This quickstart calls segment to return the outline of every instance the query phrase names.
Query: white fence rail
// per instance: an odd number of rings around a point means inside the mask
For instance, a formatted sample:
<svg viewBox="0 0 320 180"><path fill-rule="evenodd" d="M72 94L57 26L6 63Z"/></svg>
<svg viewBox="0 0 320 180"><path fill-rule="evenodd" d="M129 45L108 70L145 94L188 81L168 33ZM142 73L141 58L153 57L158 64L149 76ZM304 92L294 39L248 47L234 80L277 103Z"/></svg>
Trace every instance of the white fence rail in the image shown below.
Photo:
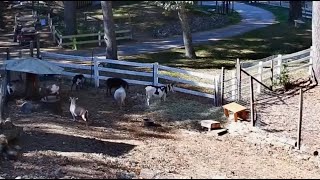
<svg viewBox="0 0 320 180"><path fill-rule="evenodd" d="M287 69L289 74L297 71L302 69L306 69L310 77L312 74L312 63L311 52L312 46L310 48L297 52L291 54L279 55L274 58L264 61L259 61L258 64L249 67L241 68L261 82L265 84L269 82L271 86L277 81L277 77L279 77L282 72L285 65L287 65ZM241 74L237 73L236 74L236 70L232 72L231 78L224 80L223 94L223 98L233 100L237 100L241 99L241 94L249 89L249 84L245 82L248 81L250 77L241 77ZM261 93L261 85L257 83L255 90L257 93ZM243 66L241 63L237 63L236 68L237 69ZM221 75L224 76L224 74Z"/></svg>
<svg viewBox="0 0 320 180"><path fill-rule="evenodd" d="M220 92L219 87L220 79L220 75L216 76L186 70L182 69L169 67L161 65L157 63L146 63L130 62L118 60L105 59L96 57L88 57L76 56L52 53L48 52L42 52L41 55L44 58L49 59L50 62L65 68L63 75L69 76L73 76L79 73L73 70L83 70L90 73L85 73L81 72L85 77L94 79L95 84L96 88L100 86L100 80L106 80L111 77L111 76L106 73L115 73L123 75L130 75L130 78L133 76L138 76L143 78L133 79L124 78L128 83L142 85L161 85L166 81L175 82L178 86L183 85L188 87L176 87L175 90L180 92L213 99L213 103L217 104L216 103L219 98L218 93ZM164 71L169 72L180 73L200 79L206 80L206 81L210 80L211 83L188 80L188 79L179 78L168 75L163 74ZM104 67L98 66L101 64L115 64L128 67L130 68L126 68L120 69L108 67ZM206 93L202 92L202 88L207 89ZM188 89L190 85L195 87L194 88ZM83 64L74 64L79 61ZM163 83L159 83L159 80L164 80ZM208 93L209 90L212 93Z"/></svg>
<svg viewBox="0 0 320 180"><path fill-rule="evenodd" d="M97 43L100 47L103 42L104 44L104 33L100 31L99 31L96 33L85 34L75 35L62 35L62 33L56 29L56 27L57 26L53 25L52 17L51 19L50 14L48 14L48 22L51 33L52 33L53 41L57 43L59 47L73 45L95 43ZM122 40L126 39L130 40L133 38L132 33L133 32L129 29L125 30L121 30L115 31L117 38L116 36L116 40ZM96 37L95 39L91 40L77 40L77 38L82 38L85 37ZM64 39L67 40L69 40L69 42L65 42ZM122 35L123 36L118 36L118 35Z"/></svg>
<svg viewBox="0 0 320 180"><path fill-rule="evenodd" d="M301 1L304 2L304 7L302 7L302 17L308 19L312 20L312 1ZM289 1L257 1L258 3L265 4L273 6L288 8L289 8Z"/></svg>

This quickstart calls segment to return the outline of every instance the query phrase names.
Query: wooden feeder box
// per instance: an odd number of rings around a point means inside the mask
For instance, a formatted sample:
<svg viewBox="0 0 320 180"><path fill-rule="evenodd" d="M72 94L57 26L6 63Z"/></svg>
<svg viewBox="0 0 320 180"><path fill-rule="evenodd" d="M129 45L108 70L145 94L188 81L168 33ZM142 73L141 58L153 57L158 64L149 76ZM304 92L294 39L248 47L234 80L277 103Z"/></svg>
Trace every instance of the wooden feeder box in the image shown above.
<svg viewBox="0 0 320 180"><path fill-rule="evenodd" d="M221 125L220 122L211 120L202 120L200 123L203 128L207 128L209 132L210 131L212 130L210 129L221 129Z"/></svg>

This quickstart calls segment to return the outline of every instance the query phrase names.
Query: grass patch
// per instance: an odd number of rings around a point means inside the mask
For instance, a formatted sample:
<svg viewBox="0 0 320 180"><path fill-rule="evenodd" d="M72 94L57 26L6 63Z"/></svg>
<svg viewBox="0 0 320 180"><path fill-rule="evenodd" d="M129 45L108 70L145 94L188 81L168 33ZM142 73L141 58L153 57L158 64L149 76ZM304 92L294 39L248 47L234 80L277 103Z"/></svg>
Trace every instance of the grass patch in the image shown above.
<svg viewBox="0 0 320 180"><path fill-rule="evenodd" d="M174 67L199 69L208 68L220 68L223 66L227 68L233 68L237 58L244 60L255 60L260 59L277 54L287 54L309 48L311 45L311 26L306 26L302 28L295 28L294 25L287 23L288 13L288 9L280 7L275 7L259 4L259 7L272 11L279 23L263 28L251 31L233 38L204 45L199 45L194 47L198 58L195 60L191 60L184 57L184 49L173 49L159 53L136 55L138 56L126 56L121 58L129 61L146 62L159 62L160 64Z"/></svg>

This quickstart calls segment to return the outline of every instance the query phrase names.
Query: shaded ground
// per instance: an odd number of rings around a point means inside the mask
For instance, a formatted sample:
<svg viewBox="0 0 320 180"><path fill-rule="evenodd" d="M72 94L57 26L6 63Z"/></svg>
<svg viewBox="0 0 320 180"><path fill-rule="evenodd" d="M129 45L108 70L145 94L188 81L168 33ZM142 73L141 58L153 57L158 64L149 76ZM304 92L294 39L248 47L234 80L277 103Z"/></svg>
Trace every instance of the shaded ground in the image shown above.
<svg viewBox="0 0 320 180"><path fill-rule="evenodd" d="M1 161L0 177L13 178L19 176L26 178L114 178L140 176L145 177L145 171L149 170L151 178L253 178L319 178L318 157L305 156L289 149L290 146L272 141L266 141L264 133L256 133L257 130L246 130L242 127L251 123L243 122L234 123L231 119L226 124L220 108L214 108L209 100L179 93L170 94L165 102L152 101L150 109L145 107L143 97L143 86L130 86L127 98L126 105L123 110L119 110L111 96L106 97L103 89L97 90L93 88L69 94L69 81L65 81L62 85L63 112L61 116L53 114L49 111L35 112L29 115L20 114L15 103L10 102L11 118L15 124L24 128L24 133L17 143L22 147L22 156L16 161ZM71 121L71 116L69 112L69 103L67 99L71 95L79 97L79 104L89 109L89 117L94 120L94 124L87 129L82 121L75 122ZM223 126L228 127L230 133L219 137L210 132L200 130L198 120L209 118L222 121ZM148 118L154 120L160 126L156 127L143 127L142 118Z"/></svg>

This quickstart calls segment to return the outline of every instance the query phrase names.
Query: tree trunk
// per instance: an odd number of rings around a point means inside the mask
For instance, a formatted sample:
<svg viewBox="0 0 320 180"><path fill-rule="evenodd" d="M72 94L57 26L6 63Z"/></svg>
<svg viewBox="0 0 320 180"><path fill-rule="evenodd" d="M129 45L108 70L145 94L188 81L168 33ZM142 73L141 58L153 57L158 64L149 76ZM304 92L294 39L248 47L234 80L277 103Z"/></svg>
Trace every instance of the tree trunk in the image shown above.
<svg viewBox="0 0 320 180"><path fill-rule="evenodd" d="M312 8L312 46L313 48L311 56L313 61L313 66L315 78L316 78L317 82L319 82L320 78L320 2L318 1L313 1Z"/></svg>
<svg viewBox="0 0 320 180"><path fill-rule="evenodd" d="M193 59L197 58L196 57L195 51L194 51L192 43L192 35L190 27L188 22L186 8L185 10L185 5L182 5L178 12L178 14L181 24L183 32L183 39L186 52L185 53L186 57Z"/></svg>
<svg viewBox="0 0 320 180"><path fill-rule="evenodd" d="M226 1L226 14L230 13L229 12L229 1Z"/></svg>
<svg viewBox="0 0 320 180"><path fill-rule="evenodd" d="M289 1L289 7L290 5L289 12L289 17L288 22L290 23L294 23L294 20L297 19L298 19L302 17L302 1Z"/></svg>
<svg viewBox="0 0 320 180"><path fill-rule="evenodd" d="M109 59L118 59L117 54L117 45L116 38L115 27L113 18L112 5L112 1L101 1L102 10L103 14L104 28L105 35L104 37L106 45L106 58Z"/></svg>
<svg viewBox="0 0 320 180"><path fill-rule="evenodd" d="M64 14L65 30L65 34L68 35L73 35L77 34L76 17L76 1L64 1Z"/></svg>

